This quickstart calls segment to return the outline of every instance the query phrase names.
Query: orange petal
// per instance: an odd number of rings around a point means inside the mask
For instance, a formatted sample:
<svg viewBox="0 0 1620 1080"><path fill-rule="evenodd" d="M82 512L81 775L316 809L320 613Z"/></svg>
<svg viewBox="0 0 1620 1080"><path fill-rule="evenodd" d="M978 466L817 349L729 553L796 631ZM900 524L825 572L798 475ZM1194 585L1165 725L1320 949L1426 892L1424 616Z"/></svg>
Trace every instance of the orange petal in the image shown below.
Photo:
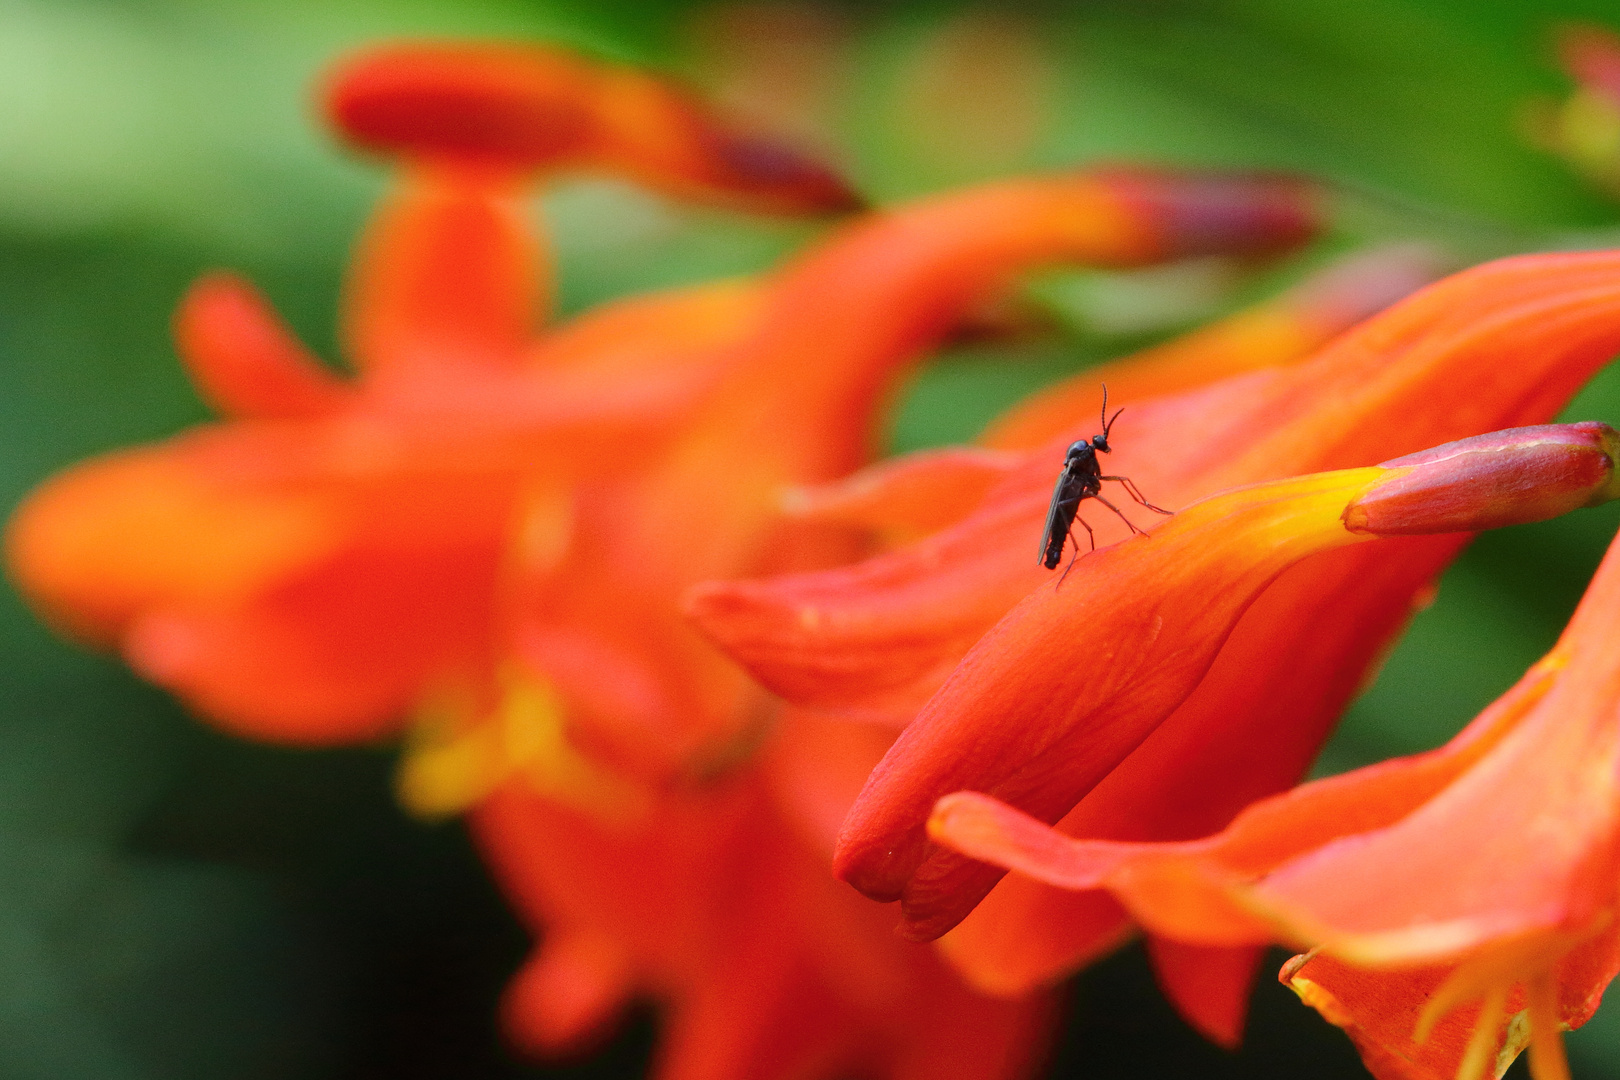
<svg viewBox="0 0 1620 1080"><path fill-rule="evenodd" d="M870 457L876 415L896 375L942 336L972 302L1022 268L1061 258L1140 261L1162 257L1181 243L1219 243L1261 249L1296 240L1308 222L1308 207L1296 185L1269 181L1107 175L992 184L859 221L776 276L756 334L732 352L733 370L691 423L680 446L641 485L641 511L619 529L615 545L638 556L627 572L646 582L687 583L831 562L854 553L848 528L778 527L783 488L844 475ZM714 476L727 476L726 499L715 499Z"/></svg>
<svg viewBox="0 0 1620 1080"><path fill-rule="evenodd" d="M1150 935L1147 941L1147 950L1161 989L1183 1017L1208 1039L1228 1049L1235 1049L1241 1041L1248 1003L1263 950L1257 947L1213 948L1188 945L1171 939Z"/></svg>
<svg viewBox="0 0 1620 1080"><path fill-rule="evenodd" d="M656 377L665 367L678 372L690 367L707 368L704 363L756 332L768 290L757 280L733 280L669 289L620 298L596 307L551 329L528 348L527 364L553 372L632 380Z"/></svg>
<svg viewBox="0 0 1620 1080"><path fill-rule="evenodd" d="M1326 950L1319 963L1301 957L1283 973L1303 997L1351 1034L1380 1076L1439 1076L1504 1066L1533 1036L1536 1071L1558 1076L1563 1060L1555 1029L1584 1022L1620 963L1615 943L1616 781L1620 736L1612 720L1620 684L1610 647L1620 594L1620 556L1612 552L1554 652L1443 749L1314 783L1251 807L1221 833L1206 840L1157 844L1067 840L1002 804L968 793L940 801L932 834L965 850L1067 888L1108 887L1145 925L1183 941L1215 945L1272 936ZM1504 1045L1495 1008L1516 982L1547 992L1556 966L1559 997L1542 1000L1528 1028L1513 1025ZM1490 1008L1478 1019L1458 1007L1483 997Z"/></svg>
<svg viewBox="0 0 1620 1080"><path fill-rule="evenodd" d="M1477 1034L1479 1010L1470 1004L1445 1014L1421 1042L1414 1037L1419 1019L1456 970L1448 966L1427 966L1398 971L1362 969L1321 953L1294 957L1281 971L1278 978L1350 1035L1371 1071L1382 1080L1453 1080L1471 1034ZM1565 1029L1580 1028L1594 1013L1604 989L1620 967L1620 928L1614 927L1574 949L1555 965L1553 981L1557 988L1556 1023ZM1539 1031L1520 1017L1495 1036L1496 1066L1504 1069ZM1516 990L1509 993L1505 1010L1511 1017L1526 1006L1525 995Z"/></svg>
<svg viewBox="0 0 1620 1080"><path fill-rule="evenodd" d="M830 861L841 824L870 772L893 742L893 730L873 725L857 723L787 707L776 723L776 730L764 751L764 768L769 776L772 795L806 844Z"/></svg>
<svg viewBox="0 0 1620 1080"><path fill-rule="evenodd" d="M121 642L130 665L224 727L258 738L291 743L338 743L377 738L395 731L426 686L450 680L487 661L478 650L492 614L497 552L473 546L470 550L434 549L400 552L352 549L232 607L188 606L167 595L139 615Z"/></svg>
<svg viewBox="0 0 1620 1080"><path fill-rule="evenodd" d="M1346 830L1272 871L1254 890L1254 898L1281 924L1301 927L1342 957L1373 964L1424 963L1484 950L1496 941L1580 935L1601 927L1613 902L1616 824L1614 763L1620 760L1620 733L1613 721L1613 703L1620 699L1620 676L1610 645L1620 609L1620 547L1608 555L1554 652L1456 742L1472 751L1477 727L1509 717L1515 721L1477 760L1397 821L1377 830ZM1467 852L1436 862L1433 852ZM1392 894L1388 883L1398 877L1402 884Z"/></svg>
<svg viewBox="0 0 1620 1080"><path fill-rule="evenodd" d="M199 393L217 412L233 417L290 418L314 417L331 412L354 400L351 390L309 353L250 284L230 274L210 274L193 283L176 312L174 328L179 352Z"/></svg>
<svg viewBox="0 0 1620 1080"><path fill-rule="evenodd" d="M1369 1071L1380 1080L1453 1080L1474 1030L1479 1011L1472 1007L1451 1014L1420 1044L1410 1039L1423 1004L1444 979L1444 970L1431 968L1399 973L1361 971L1324 956L1297 956L1279 972L1279 979L1352 1039Z"/></svg>
<svg viewBox="0 0 1620 1080"><path fill-rule="evenodd" d="M1146 924L1183 941L1213 945L1269 940L1275 932L1252 912L1238 912L1229 890L1234 883L1251 879L1337 838L1383 828L1401 819L1467 771L1506 737L1552 688L1557 666L1534 668L1520 683L1442 749L1315 782L1252 805L1215 837L1170 843L1069 839L997 801L967 791L941 800L930 823L930 834L954 848L1059 887L1073 889L1110 888ZM1198 904L1208 904L1204 929L1198 928ZM1127 878L1120 871L1137 866L1143 869Z"/></svg>
<svg viewBox="0 0 1620 1080"><path fill-rule="evenodd" d="M585 1049L607 1028L635 990L633 967L620 946L610 938L562 928L559 932L547 933L545 943L514 977L503 995L500 1009L504 1029L521 1048L532 1053L552 1055Z"/></svg>
<svg viewBox="0 0 1620 1080"><path fill-rule="evenodd" d="M362 370L406 372L509 367L517 363L539 317L539 298L543 288L543 258L515 187L455 169L418 169L408 173L403 188L384 201L359 245L345 297L344 339L349 354Z"/></svg>
<svg viewBox="0 0 1620 1080"><path fill-rule="evenodd" d="M110 642L136 614L153 604L174 602L227 607L327 556L346 533L346 524L322 501L307 494L252 492L219 480L166 447L118 453L80 465L48 481L29 496L11 519L6 536L6 562L21 588L51 619L92 640Z"/></svg>

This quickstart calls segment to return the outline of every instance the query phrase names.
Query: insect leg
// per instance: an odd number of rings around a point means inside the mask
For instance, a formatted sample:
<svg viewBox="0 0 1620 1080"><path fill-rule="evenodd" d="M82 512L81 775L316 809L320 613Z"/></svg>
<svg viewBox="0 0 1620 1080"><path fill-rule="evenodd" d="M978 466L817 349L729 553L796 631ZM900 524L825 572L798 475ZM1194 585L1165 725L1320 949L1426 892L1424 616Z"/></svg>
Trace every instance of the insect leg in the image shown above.
<svg viewBox="0 0 1620 1080"><path fill-rule="evenodd" d="M1068 536L1070 540L1074 542L1074 552L1057 585L1060 586L1073 566L1078 556L1078 543L1074 539L1071 524ZM1075 520L1089 533L1091 551L1095 552L1095 541L1094 532L1087 522L1077 516Z"/></svg>
<svg viewBox="0 0 1620 1080"><path fill-rule="evenodd" d="M1119 508L1100 495L1093 495L1092 497L1117 515L1128 527L1133 534L1139 534L1144 531L1133 524L1123 513Z"/></svg>
<svg viewBox="0 0 1620 1080"><path fill-rule="evenodd" d="M1141 505L1160 514L1171 515L1173 512L1154 505L1143 496L1136 484L1130 478L1122 476L1101 476L1100 480L1109 480L1119 482L1133 499Z"/></svg>

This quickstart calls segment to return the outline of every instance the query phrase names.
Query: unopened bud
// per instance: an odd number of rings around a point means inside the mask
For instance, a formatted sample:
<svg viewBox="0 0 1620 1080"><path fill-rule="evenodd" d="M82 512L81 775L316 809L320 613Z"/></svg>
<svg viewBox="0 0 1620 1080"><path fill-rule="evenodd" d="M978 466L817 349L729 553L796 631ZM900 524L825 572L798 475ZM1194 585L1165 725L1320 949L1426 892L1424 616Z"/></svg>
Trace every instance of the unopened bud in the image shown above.
<svg viewBox="0 0 1620 1080"><path fill-rule="evenodd" d="M1549 519L1578 508L1598 505L1620 497L1620 477L1616 476L1616 462L1620 455L1620 436L1605 423L1587 422L1569 425L1546 425L1509 429L1468 438L1380 464L1392 472L1346 506L1342 520L1349 531L1382 535L1408 535L1474 531Z"/></svg>

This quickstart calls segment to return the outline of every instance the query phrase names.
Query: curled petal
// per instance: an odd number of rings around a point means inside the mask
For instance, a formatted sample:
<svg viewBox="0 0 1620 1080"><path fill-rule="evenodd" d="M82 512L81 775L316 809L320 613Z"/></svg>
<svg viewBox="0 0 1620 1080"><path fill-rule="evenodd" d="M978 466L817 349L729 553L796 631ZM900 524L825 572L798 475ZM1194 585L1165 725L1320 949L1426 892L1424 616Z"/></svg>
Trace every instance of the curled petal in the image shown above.
<svg viewBox="0 0 1620 1080"><path fill-rule="evenodd" d="M360 148L518 171L549 167L598 167L621 172L678 196L735 202L763 210L792 213L852 210L859 200L832 172L784 145L731 128L691 98L662 81L633 70L592 62L558 49L535 45L416 43L383 47L350 59L330 78L326 105L332 124Z"/></svg>
<svg viewBox="0 0 1620 1080"><path fill-rule="evenodd" d="M1314 783L1254 804L1214 838L1170 842L1134 842L1065 838L1023 813L983 795L967 792L941 798L930 821L930 836L953 848L1063 889L1109 888L1151 930L1188 942L1216 947L1269 941L1276 933L1263 917L1238 905L1234 893L1240 884L1340 836L1379 829L1397 821L1459 777L1497 745L1552 688L1556 667L1538 667L1442 750L1385 763Z"/></svg>
<svg viewBox="0 0 1620 1080"><path fill-rule="evenodd" d="M1148 263L1176 251L1178 213L1209 202L1210 185L1218 187L1233 228L1222 241L1246 249L1266 249L1294 241L1312 223L1310 202L1297 185L1265 180L1102 173L997 182L852 222L811 254L787 265L775 276L757 334L732 352L734 368L690 428L691 436L648 484L660 494L630 528L643 539L640 575L662 565L664 579L690 582L814 566L803 554L809 529L775 529L783 488L846 475L872 456L876 416L897 375L937 341L978 301L1021 271L1061 260L1110 264ZM723 509L713 499L714 476L726 474L730 494ZM816 561L825 566L827 544L818 542ZM1213 234L1201 226L1201 243ZM1249 207L1247 218L1232 205Z"/></svg>
<svg viewBox="0 0 1620 1080"><path fill-rule="evenodd" d="M282 419L321 416L352 402L354 394L301 345L252 285L230 274L211 274L196 281L183 299L175 316L174 331L181 358L203 399L222 414L233 417Z"/></svg>
<svg viewBox="0 0 1620 1080"><path fill-rule="evenodd" d="M994 183L922 202L849 225L813 253L790 264L775 277L757 334L734 352L735 371L693 424L694 438L657 481L663 496L641 521L654 559L694 556L678 575L691 582L795 567L790 551L758 523L775 516L782 488L846 475L872 455L876 413L898 373L936 342L978 301L1022 271L1060 261L1129 266L1170 257L1190 244L1219 242L1241 250L1271 250L1297 241L1315 224L1310 197L1297 183L1267 179L1103 172ZM723 470L754 523L719 529L707 506L716 473ZM742 550L714 543L717 534L752 538ZM1226 224L1223 232L1199 215L1206 211Z"/></svg>

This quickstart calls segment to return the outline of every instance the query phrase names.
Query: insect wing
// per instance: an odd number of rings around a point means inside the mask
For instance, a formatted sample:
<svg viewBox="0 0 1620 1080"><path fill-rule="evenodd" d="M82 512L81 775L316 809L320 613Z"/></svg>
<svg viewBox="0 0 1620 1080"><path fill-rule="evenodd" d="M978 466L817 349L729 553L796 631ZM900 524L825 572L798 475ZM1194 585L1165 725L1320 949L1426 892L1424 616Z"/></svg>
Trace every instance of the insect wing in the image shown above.
<svg viewBox="0 0 1620 1080"><path fill-rule="evenodd" d="M1068 489L1072 483L1070 466L1066 463L1058 476L1049 508L1039 554L1039 562L1048 569L1055 568L1057 558L1053 554L1054 544L1060 556L1062 541L1066 538L1073 519L1073 512L1066 508Z"/></svg>

